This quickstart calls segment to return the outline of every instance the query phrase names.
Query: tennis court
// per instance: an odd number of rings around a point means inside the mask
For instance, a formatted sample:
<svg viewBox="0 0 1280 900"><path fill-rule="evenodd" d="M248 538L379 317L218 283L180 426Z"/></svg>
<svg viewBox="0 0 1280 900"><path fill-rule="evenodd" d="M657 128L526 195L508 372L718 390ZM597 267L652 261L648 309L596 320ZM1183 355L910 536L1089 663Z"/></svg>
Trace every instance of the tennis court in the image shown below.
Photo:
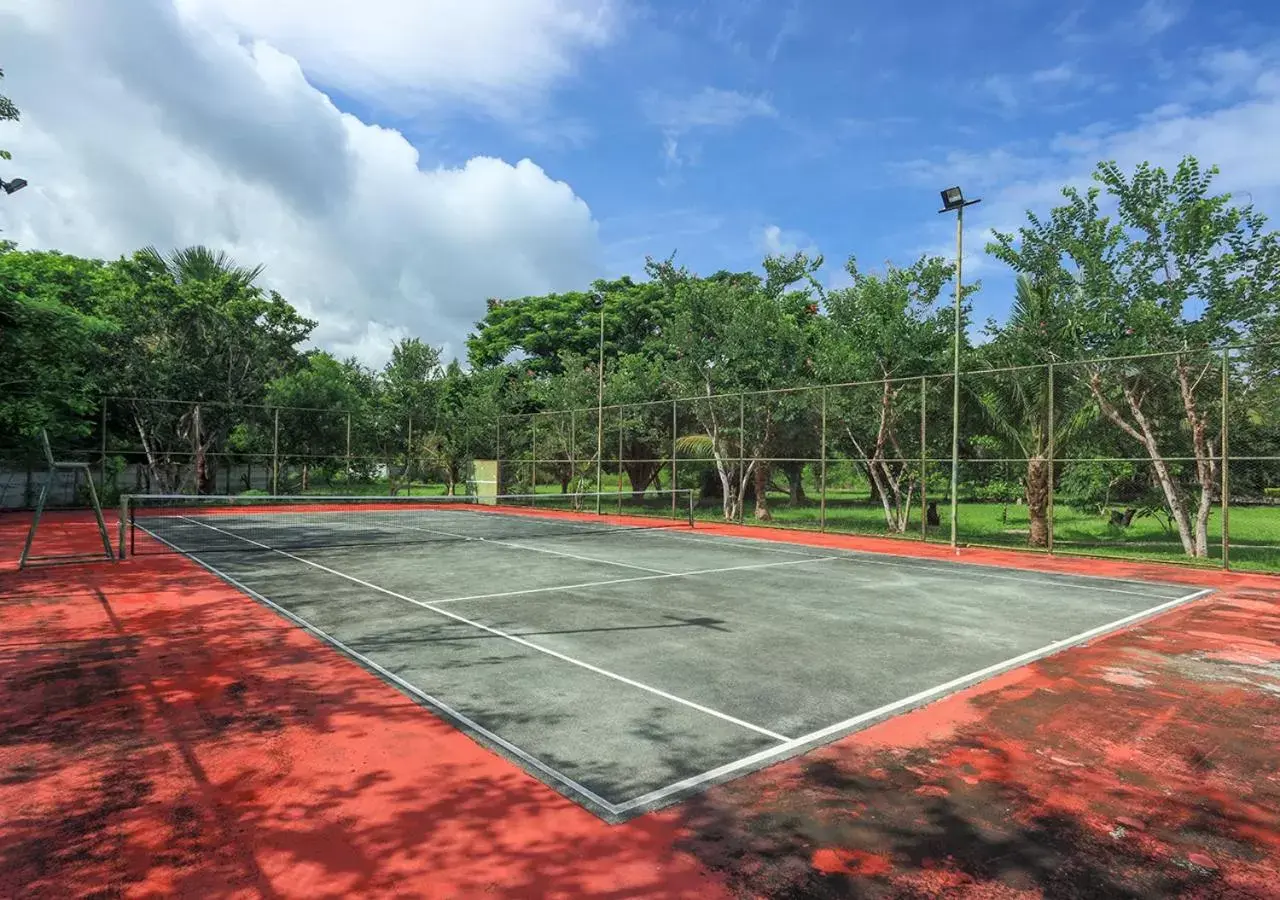
<svg viewBox="0 0 1280 900"><path fill-rule="evenodd" d="M1208 593L1179 584L1042 573L727 536L691 523L682 494L651 497L644 508L620 515L590 496L536 498L541 507L503 497L491 504L441 498L131 498L122 514L122 537L135 555L180 552L363 664L548 784L610 821L625 819L721 781L799 753L998 673Z"/></svg>

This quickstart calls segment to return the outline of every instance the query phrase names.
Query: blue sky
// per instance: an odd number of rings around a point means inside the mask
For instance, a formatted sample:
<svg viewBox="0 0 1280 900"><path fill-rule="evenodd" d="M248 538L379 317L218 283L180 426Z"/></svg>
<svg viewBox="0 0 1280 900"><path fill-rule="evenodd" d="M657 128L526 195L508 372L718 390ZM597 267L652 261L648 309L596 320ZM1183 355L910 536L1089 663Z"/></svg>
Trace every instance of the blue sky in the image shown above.
<svg viewBox="0 0 1280 900"><path fill-rule="evenodd" d="M966 280L982 279L978 319L1006 310L1012 279L981 251L991 229L1014 229L1028 208L1046 211L1064 183L1084 184L1099 159L1174 165L1187 152L1224 168L1220 185L1274 214L1280 206L1280 3L1177 0L867 4L814 0L677 3L664 0L366 0L356 8L336 0L129 0L0 0L0 43L8 93L24 110L23 126L6 144L34 187L24 206L5 205L0 224L23 243L112 256L142 244L210 243L249 263L266 262L268 283L323 321L319 343L376 361L396 336L414 332L456 351L489 297L582 288L594 277L641 274L645 255L669 255L698 272L756 267L768 251L823 253L827 283L839 286L844 260L853 253L864 268L953 251L953 221L937 215L939 189L956 182L985 201L967 214ZM131 188L128 203L107 184Z"/></svg>

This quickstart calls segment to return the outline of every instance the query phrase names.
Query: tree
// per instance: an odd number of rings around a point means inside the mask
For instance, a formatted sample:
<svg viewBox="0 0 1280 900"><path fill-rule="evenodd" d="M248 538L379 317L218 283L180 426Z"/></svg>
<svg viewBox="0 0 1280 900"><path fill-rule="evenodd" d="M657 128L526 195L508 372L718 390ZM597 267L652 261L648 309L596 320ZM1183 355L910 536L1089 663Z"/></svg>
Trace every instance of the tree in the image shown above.
<svg viewBox="0 0 1280 900"><path fill-rule="evenodd" d="M18 252L11 243L0 244L0 430L6 434L31 436L46 428L54 441L88 434L106 379L105 373L111 362L103 347L119 326L95 311L97 296L118 288L103 263L53 252Z"/></svg>
<svg viewBox="0 0 1280 900"><path fill-rule="evenodd" d="M20 118L20 111L16 105L6 96L0 94L0 121L18 121ZM7 150L0 148L0 159L7 160L13 159L11 153ZM0 79L4 78L4 72L0 68Z"/></svg>
<svg viewBox="0 0 1280 900"><path fill-rule="evenodd" d="M914 377L939 370L950 346L954 314L936 303L953 270L939 257L923 256L907 268L888 265L883 275L863 273L851 256L845 267L853 282L849 287L829 292L825 300L828 314L821 330L818 347L819 371L826 381L862 383L854 387L829 391L829 415L837 424L838 432L860 461L882 505L888 531L903 533L907 528L913 492L919 480L919 448L907 453L903 429L919 421L918 385Z"/></svg>
<svg viewBox="0 0 1280 900"><path fill-rule="evenodd" d="M304 318L276 292L264 293L247 278L260 270L239 268L223 255L194 247L164 257L149 248L111 266L127 287L100 298L99 312L119 322L121 327L108 348L115 361L110 377L112 392L125 396L132 424L140 439L154 490L177 491L188 485L208 491L212 477L206 457L223 443L245 405L260 403L268 383L299 365L298 345L308 337L316 322Z"/></svg>
<svg viewBox="0 0 1280 900"><path fill-rule="evenodd" d="M389 477L394 481L395 459L403 453L405 462L403 468L405 479L412 481L419 461L430 452L423 442L435 421L439 382L443 374L440 350L414 337L401 339L393 346L391 356L381 372L377 428Z"/></svg>
<svg viewBox="0 0 1280 900"><path fill-rule="evenodd" d="M345 465L347 440L353 417L358 418L365 399L361 395L359 383L352 377L352 369L324 351L307 352L300 367L274 379L266 386L265 403L279 410L279 444L282 455L298 459L303 493L309 488L312 469L318 469L328 478Z"/></svg>
<svg viewBox="0 0 1280 900"><path fill-rule="evenodd" d="M989 375L962 379L962 386L974 397L1004 456L1015 456L1027 460L1023 484L1029 523L1028 545L1041 548L1049 545L1050 449L1057 456L1096 422L1097 407L1068 377L1049 378L1048 364L1061 361L1060 349L1072 345L1071 297L1055 296L1052 285L1040 285L1023 273L1017 278L1015 299L1009 316L1002 328L989 323L987 331L991 340L979 350L984 363L1001 371Z"/></svg>
<svg viewBox="0 0 1280 900"><path fill-rule="evenodd" d="M1280 245L1274 232L1264 232L1265 218L1251 207L1232 205L1230 195L1209 192L1217 169L1203 170L1194 158L1186 157L1172 175L1143 162L1129 178L1113 162L1100 163L1094 175L1097 185L1083 193L1069 187L1063 191L1066 201L1044 221L1031 214L1016 235L998 233L989 250L1016 270L1057 291L1079 283L1073 313L1076 351L1096 359L1081 366L1082 378L1106 420L1144 450L1187 556L1208 556L1208 515L1218 492L1221 439L1220 420L1215 423L1213 378L1218 356L1188 349L1244 340L1263 328L1275 310L1280 284ZM1099 199L1103 192L1115 208L1115 221L1101 212ZM1163 354L1145 361L1113 359L1151 353ZM1174 460L1183 454L1192 461L1189 469Z"/></svg>
<svg viewBox="0 0 1280 900"><path fill-rule="evenodd" d="M515 355L537 376L557 374L562 371L562 353L595 360L599 353L601 304L605 321L604 349L606 360L635 353L651 353L665 344L660 338L670 319L669 299L659 283L650 282L638 284L626 277L615 281L596 280L591 290L505 300L490 299L486 316L467 339L468 357L473 367L486 368L499 365Z"/></svg>
<svg viewBox="0 0 1280 900"><path fill-rule="evenodd" d="M692 411L702 434L682 436L683 452L697 452L704 443L713 460L722 491L724 516L729 519L740 517L748 485L755 483L756 517L768 518L766 460L776 424L767 408L749 440L738 426L736 396L730 411L722 395L784 387L794 383L806 369L809 356L807 323L815 307L810 291L819 289L813 274L822 263L799 254L789 258L771 257L764 261L765 279L751 273L720 273L701 279L667 262L648 261L649 273L667 289L674 312L669 332L674 362L670 370L679 391L700 396ZM792 289L798 282L806 288Z"/></svg>

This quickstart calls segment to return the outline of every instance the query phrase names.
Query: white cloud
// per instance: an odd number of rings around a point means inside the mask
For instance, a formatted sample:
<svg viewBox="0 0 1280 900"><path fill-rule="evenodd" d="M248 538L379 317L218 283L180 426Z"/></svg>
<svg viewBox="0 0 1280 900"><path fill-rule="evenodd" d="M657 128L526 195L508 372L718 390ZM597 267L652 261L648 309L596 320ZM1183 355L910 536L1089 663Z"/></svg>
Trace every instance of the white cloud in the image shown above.
<svg viewBox="0 0 1280 900"><path fill-rule="evenodd" d="M642 99L646 114L650 121L668 133L678 134L697 129L729 128L751 117L774 117L778 113L765 97L744 94L736 91L705 87L700 92L687 97L677 97L648 94Z"/></svg>
<svg viewBox="0 0 1280 900"><path fill-rule="evenodd" d="M615 35L623 17L615 0L305 0L173 0L184 16L204 22L228 25L247 38L266 41L298 60L311 79L372 103L405 112L451 100L480 104L501 115L518 115L518 107L573 71L576 52L605 45Z"/></svg>
<svg viewBox="0 0 1280 900"><path fill-rule="evenodd" d="M1031 82L1046 84L1061 84L1070 82L1076 78L1076 72L1071 65L1063 63L1051 68L1037 70L1031 74Z"/></svg>
<svg viewBox="0 0 1280 900"><path fill-rule="evenodd" d="M1171 171L1185 155L1193 155L1204 165L1216 165L1222 170L1214 186L1221 191L1249 192L1259 209L1280 214L1280 156L1272 149L1280 143L1280 61L1266 55L1216 50L1188 60L1188 76L1208 80L1228 72L1249 74L1233 82L1240 87L1235 99L1193 108L1179 103L1166 103L1122 126L1101 121L1054 137L1044 146L1020 144L967 153L949 152L935 159L915 159L891 167L905 182L933 186L949 180L965 185L967 193L981 193L986 201L972 212L975 225L1009 231L1024 223L1027 208L1043 213L1060 201L1063 185L1087 186L1098 161L1114 160L1127 172L1145 160Z"/></svg>
<svg viewBox="0 0 1280 900"><path fill-rule="evenodd" d="M0 56L5 62L5 91L23 109L22 123L7 127L3 145L15 153L5 172L27 178L32 186L0 206L4 236L28 248L50 248L109 258L151 243L164 250L199 243L227 251L242 264L266 264L263 280L320 323L316 342L340 353L356 352L372 363L383 359L396 335L413 334L460 354L465 333L484 313L486 298L568 289L601 274L602 252L591 212L567 184L550 179L534 162L476 158L459 168L421 167L418 151L399 134L343 114L307 81L297 61L266 42L249 40L199 18L177 14L166 0L120 4L106 0L0 0Z"/></svg>
<svg viewBox="0 0 1280 900"><path fill-rule="evenodd" d="M1185 9L1182 3L1171 0L1147 0L1138 11L1136 18L1136 24L1141 34L1149 37L1159 35L1179 22L1185 14Z"/></svg>
<svg viewBox="0 0 1280 900"><path fill-rule="evenodd" d="M757 249L761 252L770 255L791 256L799 251L812 258L818 254L818 249L810 237L801 231L785 230L779 226L771 224L760 229L753 234L753 239Z"/></svg>

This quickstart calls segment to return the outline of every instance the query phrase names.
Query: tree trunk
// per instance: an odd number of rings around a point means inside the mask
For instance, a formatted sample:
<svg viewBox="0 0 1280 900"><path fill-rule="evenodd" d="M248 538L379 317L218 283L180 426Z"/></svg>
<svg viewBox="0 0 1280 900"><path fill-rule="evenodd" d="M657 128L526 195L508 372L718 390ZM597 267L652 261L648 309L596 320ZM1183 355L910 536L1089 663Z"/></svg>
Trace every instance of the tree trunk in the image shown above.
<svg viewBox="0 0 1280 900"><path fill-rule="evenodd" d="M633 499L637 500L641 499L652 483L661 465L652 461L636 461L628 460L623 463L624 469L630 482Z"/></svg>
<svg viewBox="0 0 1280 900"><path fill-rule="evenodd" d="M1154 434L1142 408L1142 401L1131 384L1122 381L1121 387L1127 405L1136 425L1129 423L1106 396L1102 388L1100 371L1095 369L1090 373L1089 384L1091 392L1105 415L1124 432L1143 446L1152 463L1155 478L1165 496L1167 506L1172 520L1177 527L1181 543L1186 554L1192 557L1198 556L1195 537L1185 501L1179 493L1166 461L1162 455Z"/></svg>
<svg viewBox="0 0 1280 900"><path fill-rule="evenodd" d="M769 521L772 517L768 506L767 491L769 476L769 466L762 462L757 462L754 468L755 518L761 521Z"/></svg>
<svg viewBox="0 0 1280 900"><path fill-rule="evenodd" d="M1038 454L1028 459L1025 490L1030 525L1028 543L1034 547L1047 547L1049 542L1048 508L1050 495L1049 472L1047 458Z"/></svg>
<svg viewBox="0 0 1280 900"><path fill-rule="evenodd" d="M803 484L803 463L793 462L783 464L782 468L788 482L789 505L793 507L799 506L807 502Z"/></svg>

